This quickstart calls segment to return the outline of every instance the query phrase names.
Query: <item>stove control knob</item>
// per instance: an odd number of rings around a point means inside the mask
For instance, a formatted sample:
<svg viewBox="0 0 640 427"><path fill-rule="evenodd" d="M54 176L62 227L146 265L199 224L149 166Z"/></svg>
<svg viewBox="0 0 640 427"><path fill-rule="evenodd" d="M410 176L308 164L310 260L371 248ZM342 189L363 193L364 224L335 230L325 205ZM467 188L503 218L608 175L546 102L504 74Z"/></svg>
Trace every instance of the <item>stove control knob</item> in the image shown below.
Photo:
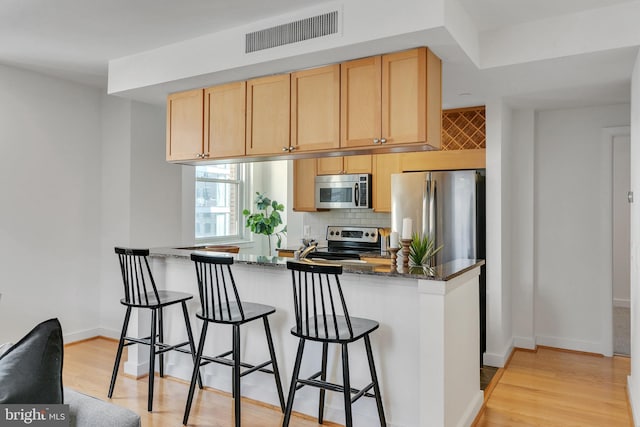
<svg viewBox="0 0 640 427"><path fill-rule="evenodd" d="M341 232L337 231L335 232L336 236L339 236L341 234L339 233Z"/></svg>
<svg viewBox="0 0 640 427"><path fill-rule="evenodd" d="M369 237L369 233L367 231L365 234L365 237Z"/></svg>
<svg viewBox="0 0 640 427"><path fill-rule="evenodd" d="M334 235L334 231L331 231L330 234L332 237Z"/></svg>

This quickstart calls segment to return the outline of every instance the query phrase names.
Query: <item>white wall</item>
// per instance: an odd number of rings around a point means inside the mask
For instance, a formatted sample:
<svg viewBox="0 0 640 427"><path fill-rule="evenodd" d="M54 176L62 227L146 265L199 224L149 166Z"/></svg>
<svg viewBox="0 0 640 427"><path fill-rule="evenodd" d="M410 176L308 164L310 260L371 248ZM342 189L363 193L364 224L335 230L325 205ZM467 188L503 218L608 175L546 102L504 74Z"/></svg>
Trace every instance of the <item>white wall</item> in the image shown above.
<svg viewBox="0 0 640 427"><path fill-rule="evenodd" d="M486 308L487 314L487 347L482 361L487 365L503 367L513 347L511 316L511 251L510 247L511 215L510 193L511 121L511 109L501 100L492 100L486 104L486 130L487 136L486 159L486 220L487 250L486 254L487 292Z"/></svg>
<svg viewBox="0 0 640 427"><path fill-rule="evenodd" d="M160 107L104 95L101 100L102 114L102 176L101 209L103 213L101 236L100 329L96 332L108 336L118 336L123 319L123 309L119 303L123 291L117 258L113 251L114 246L143 247L166 246L180 243L182 236L181 224L182 208L182 166L165 163L165 110Z"/></svg>
<svg viewBox="0 0 640 427"><path fill-rule="evenodd" d="M611 270L604 249L611 246L612 233L610 219L611 163L603 158L602 128L627 125L629 121L629 104L537 112L535 132L535 244L534 269L536 297L535 302L535 330L537 344L606 354L611 331L605 330L606 304L611 304ZM608 302L606 296L607 288L609 292Z"/></svg>
<svg viewBox="0 0 640 427"><path fill-rule="evenodd" d="M511 269L512 309L512 318L514 341L515 347L535 349L534 308L535 296L534 257L534 139L535 113L532 109L520 109L513 112L511 143L512 143L512 155L510 159L510 174L512 183L511 192L506 203L512 209L512 222L510 232L510 243L512 255Z"/></svg>
<svg viewBox="0 0 640 427"><path fill-rule="evenodd" d="M0 66L0 157L3 163L0 169L0 257L2 268L0 314L0 342L15 341L39 322L55 316L60 319L66 339L82 337L83 331L96 326L99 320L98 303L100 221L102 213L100 207L101 176L100 171L100 93L96 90L22 70Z"/></svg>
<svg viewBox="0 0 640 427"><path fill-rule="evenodd" d="M628 392L634 419L634 425L640 425L640 328L636 327L640 318L640 304L638 298L640 298L640 201L640 145L640 53L636 60L632 75L631 96L631 188L637 198L630 208L631 262L631 271L630 275L631 287L631 372L628 381Z"/></svg>

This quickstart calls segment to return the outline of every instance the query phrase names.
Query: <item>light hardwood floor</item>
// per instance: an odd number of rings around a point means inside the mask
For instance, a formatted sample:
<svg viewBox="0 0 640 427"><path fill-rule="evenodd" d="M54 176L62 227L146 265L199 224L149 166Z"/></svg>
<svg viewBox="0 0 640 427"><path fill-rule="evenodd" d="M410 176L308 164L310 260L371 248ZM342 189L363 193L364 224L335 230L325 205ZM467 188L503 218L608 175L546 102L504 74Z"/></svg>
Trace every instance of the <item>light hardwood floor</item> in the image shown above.
<svg viewBox="0 0 640 427"><path fill-rule="evenodd" d="M175 427L182 426L182 421L188 389L188 383L170 378L156 378L154 396L154 410L151 414L146 410L147 400L147 376L138 380L123 374L122 366L127 357L123 356L123 360L111 402L129 408L142 416L142 427ZM63 366L63 382L65 386L107 401L107 394L118 342L102 338L98 338L71 345L65 347ZM233 427L233 401L229 394L208 389L199 392L197 388L189 420L189 426L205 427ZM242 427L281 427L283 415L280 410L243 398L242 409ZM326 422L322 425L294 414L290 427L309 427L336 426Z"/></svg>
<svg viewBox="0 0 640 427"><path fill-rule="evenodd" d="M497 375L502 374L487 400L484 412L476 424L477 427L495 426L500 427L524 426L567 427L573 426L620 427L632 426L632 422L626 392L626 383L630 370L630 358L616 356L612 358L541 347L536 351L516 350L506 368Z"/></svg>
<svg viewBox="0 0 640 427"><path fill-rule="evenodd" d="M561 427L584 426L632 426L626 393L626 378L630 371L630 359L623 357L609 358L539 347L537 352L516 350L508 366L495 377L500 379L489 387L492 391L486 403L486 407L475 425L479 427L494 426L499 427L528 426ZM130 408L141 415L143 427L176 427L181 425L188 384L174 379L157 379L153 413L146 412L147 378L136 380L120 373L112 402ZM64 385L105 400L117 345L115 341L99 338L65 347L63 377ZM190 426L213 427L229 427L233 425L232 400L229 394L208 390L196 394L190 419ZM243 398L242 422L244 427L274 427L282 425L281 411ZM321 427L315 421L294 415L291 427ZM325 422L324 426L336 425Z"/></svg>

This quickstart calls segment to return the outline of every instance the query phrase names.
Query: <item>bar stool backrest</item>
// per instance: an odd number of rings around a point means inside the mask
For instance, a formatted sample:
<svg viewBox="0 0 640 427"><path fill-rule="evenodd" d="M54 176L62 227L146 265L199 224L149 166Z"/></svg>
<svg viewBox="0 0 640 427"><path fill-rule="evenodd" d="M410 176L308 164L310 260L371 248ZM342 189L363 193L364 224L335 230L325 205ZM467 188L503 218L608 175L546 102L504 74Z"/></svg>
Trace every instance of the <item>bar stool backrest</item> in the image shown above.
<svg viewBox="0 0 640 427"><path fill-rule="evenodd" d="M286 267L292 271L293 292L297 334L313 339L326 339L353 338L353 329L339 279L342 272L342 266L336 265L317 264L302 262L288 261Z"/></svg>
<svg viewBox="0 0 640 427"><path fill-rule="evenodd" d="M149 299L152 294L156 300L150 302L157 303L160 299L158 293L148 261L149 249L134 249L119 247L115 247L115 253L118 254L121 271L125 293L125 302L129 304L140 305L150 305Z"/></svg>
<svg viewBox="0 0 640 427"><path fill-rule="evenodd" d="M234 259L230 256L223 257L191 254L191 259L195 264L202 311L203 316L213 320L222 321L228 321L233 320L239 315L243 321L245 317L243 308L231 270Z"/></svg>

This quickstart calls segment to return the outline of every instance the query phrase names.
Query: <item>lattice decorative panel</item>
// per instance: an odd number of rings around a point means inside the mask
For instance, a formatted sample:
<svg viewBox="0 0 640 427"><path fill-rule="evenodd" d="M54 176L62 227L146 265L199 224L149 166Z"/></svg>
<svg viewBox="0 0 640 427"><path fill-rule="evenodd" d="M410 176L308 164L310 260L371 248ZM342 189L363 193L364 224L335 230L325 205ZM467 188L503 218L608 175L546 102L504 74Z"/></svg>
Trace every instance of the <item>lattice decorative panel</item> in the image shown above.
<svg viewBox="0 0 640 427"><path fill-rule="evenodd" d="M443 110L442 117L442 143L441 150L451 150L480 149L486 147L486 132L485 125L486 119L484 106L447 110Z"/></svg>

